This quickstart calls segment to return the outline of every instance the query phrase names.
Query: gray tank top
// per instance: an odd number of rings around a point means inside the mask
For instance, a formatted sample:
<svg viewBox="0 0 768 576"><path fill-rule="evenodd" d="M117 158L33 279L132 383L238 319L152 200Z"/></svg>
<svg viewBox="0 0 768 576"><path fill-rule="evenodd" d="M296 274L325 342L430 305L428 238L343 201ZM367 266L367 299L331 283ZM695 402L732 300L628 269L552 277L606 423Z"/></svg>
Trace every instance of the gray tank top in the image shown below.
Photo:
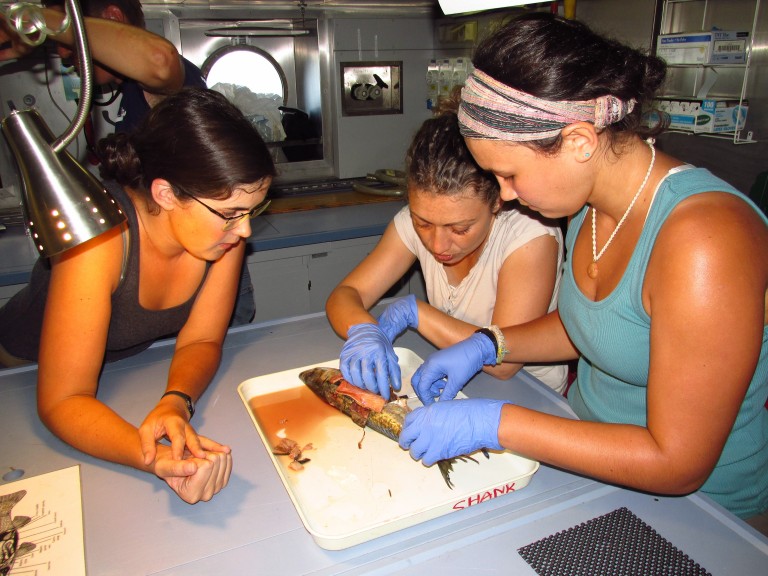
<svg viewBox="0 0 768 576"><path fill-rule="evenodd" d="M111 298L112 310L104 358L106 362L115 361L135 354L147 348L159 338L175 336L185 323L208 272L209 264L199 286L189 300L180 305L162 310L147 310L139 304L139 256L140 250L137 217L133 203L119 185L111 180L103 183L127 215L130 241L122 279ZM11 355L37 362L43 316L50 278L50 266L47 259L40 258L35 264L29 284L12 298L0 311L0 343Z"/></svg>

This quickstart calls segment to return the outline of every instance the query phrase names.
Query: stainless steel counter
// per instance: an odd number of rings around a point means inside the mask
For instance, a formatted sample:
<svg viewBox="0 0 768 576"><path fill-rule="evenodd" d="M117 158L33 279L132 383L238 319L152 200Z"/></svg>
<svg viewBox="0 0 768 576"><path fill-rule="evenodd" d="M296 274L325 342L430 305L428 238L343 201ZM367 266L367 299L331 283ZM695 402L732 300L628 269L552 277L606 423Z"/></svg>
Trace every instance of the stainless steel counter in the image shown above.
<svg viewBox="0 0 768 576"><path fill-rule="evenodd" d="M194 422L200 433L233 446L234 468L229 486L210 502L187 506L158 478L85 456L53 437L40 423L35 412L35 368L0 370L0 469L17 468L34 475L78 464L81 470L87 568L89 574L231 575L242 574L462 574L477 572L480 559L485 574L535 574L517 551L520 547L624 506L713 575L761 574L768 563L768 539L703 496L658 497L607 485L543 465L525 488L344 550L330 551L320 548L306 531L236 390L245 379L337 358L341 344L322 313L280 321L233 329L226 339L222 365L198 407ZM172 341L158 343L138 356L105 367L98 396L137 426L162 392L172 352ZM554 414L571 415L565 400L525 373L503 383L480 373L465 390L468 395L503 398ZM414 333L407 333L395 342L425 358L433 348Z"/></svg>

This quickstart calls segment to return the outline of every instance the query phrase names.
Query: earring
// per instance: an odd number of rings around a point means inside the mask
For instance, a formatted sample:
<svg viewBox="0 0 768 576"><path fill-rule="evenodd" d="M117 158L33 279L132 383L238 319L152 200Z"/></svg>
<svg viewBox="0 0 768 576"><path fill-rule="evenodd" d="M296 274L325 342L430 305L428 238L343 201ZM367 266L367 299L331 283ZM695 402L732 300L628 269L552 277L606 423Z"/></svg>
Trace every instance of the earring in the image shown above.
<svg viewBox="0 0 768 576"><path fill-rule="evenodd" d="M588 152L587 152L584 154L585 158L588 158L592 155Z"/></svg>

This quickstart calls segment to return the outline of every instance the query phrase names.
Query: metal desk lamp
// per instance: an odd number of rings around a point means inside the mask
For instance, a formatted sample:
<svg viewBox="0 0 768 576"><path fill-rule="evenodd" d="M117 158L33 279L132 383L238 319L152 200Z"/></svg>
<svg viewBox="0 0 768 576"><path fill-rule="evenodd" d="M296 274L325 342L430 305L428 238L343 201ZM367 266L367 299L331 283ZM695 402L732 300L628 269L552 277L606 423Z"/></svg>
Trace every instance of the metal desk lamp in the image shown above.
<svg viewBox="0 0 768 576"><path fill-rule="evenodd" d="M87 119L92 99L92 66L81 12L76 0L66 0L67 19L71 18L80 66L81 92L76 115L66 132L56 139L38 112L33 109L14 111L1 122L2 131L16 160L22 180L22 197L27 227L40 254L47 258L88 241L127 220L118 205L98 180L64 149L75 139ZM28 44L39 44L45 39L44 20L34 15L17 13L30 6L13 5L4 17L15 20L16 29ZM32 22L33 29L22 30L25 16ZM37 32L39 36L35 42L26 40L29 32Z"/></svg>

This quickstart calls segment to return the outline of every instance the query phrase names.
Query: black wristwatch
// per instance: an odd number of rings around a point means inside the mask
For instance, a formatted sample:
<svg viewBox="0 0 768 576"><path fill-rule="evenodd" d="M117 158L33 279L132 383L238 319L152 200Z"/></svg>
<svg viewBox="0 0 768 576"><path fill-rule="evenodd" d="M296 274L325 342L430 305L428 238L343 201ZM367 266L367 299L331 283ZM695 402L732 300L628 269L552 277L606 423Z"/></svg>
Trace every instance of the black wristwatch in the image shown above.
<svg viewBox="0 0 768 576"><path fill-rule="evenodd" d="M170 395L175 395L180 397L184 400L191 419L195 412L195 407L191 397L185 393L179 391L173 390L165 392L161 398Z"/></svg>

